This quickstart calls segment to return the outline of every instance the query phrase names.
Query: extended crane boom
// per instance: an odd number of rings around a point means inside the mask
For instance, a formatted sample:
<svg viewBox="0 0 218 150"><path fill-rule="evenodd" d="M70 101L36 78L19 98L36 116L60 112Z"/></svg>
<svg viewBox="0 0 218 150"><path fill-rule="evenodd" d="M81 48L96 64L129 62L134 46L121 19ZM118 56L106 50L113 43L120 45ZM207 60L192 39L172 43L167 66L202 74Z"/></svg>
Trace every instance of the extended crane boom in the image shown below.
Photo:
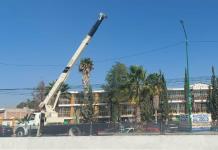
<svg viewBox="0 0 218 150"><path fill-rule="evenodd" d="M46 112L49 112L54 111L55 106L53 106L49 105L49 103L54 96L60 89L63 83L65 82L69 75L70 71L78 58L82 52L86 47L89 43L92 38L100 25L102 22L106 17L107 16L103 13L100 13L98 18L96 22L91 29L79 46L75 53L70 60L67 65L64 69L62 73L60 74L59 78L58 78L50 91L43 102L41 102L39 106L41 110L42 109L45 109ZM55 105L57 104L57 100L54 104ZM59 95L61 94L56 94Z"/></svg>
<svg viewBox="0 0 218 150"><path fill-rule="evenodd" d="M58 116L58 112L56 112L55 108L58 102L59 97L61 94L61 88L64 82L65 82L69 75L70 71L79 57L82 52L86 47L87 46L102 22L106 17L106 15L102 13L100 13L98 18L96 22L83 40L73 56L72 57L63 71L44 100L39 104L40 112L37 112L31 113L27 120L18 124L15 132L17 137L18 136L25 136L29 135L37 130L37 136L40 136L42 130L42 133L53 134L51 135L62 134L66 134L67 130L69 135L72 135L76 127L79 130L85 129L84 128L84 125L66 125L63 123L67 120L71 120L73 119L72 115L71 117L62 117ZM84 132L88 133L91 132L87 130ZM94 130L97 132L98 129ZM54 128L58 130L53 130ZM59 132L54 132L57 131Z"/></svg>

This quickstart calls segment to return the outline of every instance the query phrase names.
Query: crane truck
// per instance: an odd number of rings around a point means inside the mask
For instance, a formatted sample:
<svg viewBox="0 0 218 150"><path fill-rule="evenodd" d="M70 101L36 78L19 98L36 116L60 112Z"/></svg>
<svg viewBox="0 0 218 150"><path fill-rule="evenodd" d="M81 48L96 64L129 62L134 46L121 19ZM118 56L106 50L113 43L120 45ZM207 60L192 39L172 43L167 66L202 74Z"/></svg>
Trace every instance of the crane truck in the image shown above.
<svg viewBox="0 0 218 150"><path fill-rule="evenodd" d="M89 133L89 129L87 124L79 124L65 125L64 123L66 118L58 116L58 111L57 113L56 108L60 95L61 95L61 91L60 89L67 79L69 75L70 71L74 65L77 59L87 46L102 22L107 16L103 13L100 13L98 18L97 20L83 40L72 57L71 58L67 65L62 72L59 77L56 81L48 94L43 101L39 104L40 112L35 112L30 114L26 121L25 121L18 123L15 132L16 136L20 137L21 136L26 136L35 133L39 136L45 134L50 134L54 135L59 134L64 134L68 133L70 135L76 135L85 134ZM94 130L98 130L96 129L101 127L96 124Z"/></svg>

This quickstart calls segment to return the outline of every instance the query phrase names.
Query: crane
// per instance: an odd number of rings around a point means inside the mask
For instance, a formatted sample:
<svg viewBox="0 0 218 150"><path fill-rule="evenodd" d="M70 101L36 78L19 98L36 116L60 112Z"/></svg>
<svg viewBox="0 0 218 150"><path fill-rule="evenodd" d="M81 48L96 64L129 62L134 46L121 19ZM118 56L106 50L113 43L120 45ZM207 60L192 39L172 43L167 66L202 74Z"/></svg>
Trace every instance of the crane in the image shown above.
<svg viewBox="0 0 218 150"><path fill-rule="evenodd" d="M74 126L65 126L63 125L65 118L61 117L58 117L58 112L55 111L56 106L58 102L59 98L61 94L61 88L63 84L64 84L68 77L72 68L75 64L80 55L84 50L90 42L92 38L102 22L107 17L104 13L100 13L98 18L94 25L93 25L91 29L82 41L80 45L79 46L58 78L51 89L48 94L43 101L39 104L40 112L37 112L30 114L29 118L30 118L27 122L19 123L17 127L15 132L17 136L25 136L29 134L33 129L37 130L37 136L41 135L40 134L40 130L42 126L47 128L52 127L55 123L55 128L60 131L66 131L66 127L71 133L72 131L71 127L72 128Z"/></svg>
<svg viewBox="0 0 218 150"><path fill-rule="evenodd" d="M87 46L94 35L98 28L102 22L107 16L103 13L100 13L98 18L96 22L88 33L83 40L80 45L77 49L75 53L70 60L67 65L62 72L59 77L54 84L52 88L46 97L44 101L43 101L39 104L39 108L45 112L48 118L47 117L47 122L54 122L54 120L62 122L62 120L60 119L58 119L58 115L56 111L55 110L61 91L60 92L61 87L67 79L70 73L70 71L74 65L76 61ZM56 96L54 103L51 106L51 100Z"/></svg>

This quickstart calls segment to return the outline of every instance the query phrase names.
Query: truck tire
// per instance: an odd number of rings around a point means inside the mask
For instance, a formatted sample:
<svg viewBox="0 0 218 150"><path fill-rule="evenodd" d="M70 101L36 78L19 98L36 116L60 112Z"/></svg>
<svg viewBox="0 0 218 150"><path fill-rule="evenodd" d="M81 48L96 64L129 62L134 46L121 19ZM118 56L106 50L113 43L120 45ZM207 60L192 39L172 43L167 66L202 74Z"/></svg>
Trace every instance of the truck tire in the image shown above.
<svg viewBox="0 0 218 150"><path fill-rule="evenodd" d="M16 131L16 137L24 137L25 135L24 129L22 128L18 128Z"/></svg>
<svg viewBox="0 0 218 150"><path fill-rule="evenodd" d="M81 134L81 132L79 128L70 128L68 134L69 132L69 136L80 136Z"/></svg>

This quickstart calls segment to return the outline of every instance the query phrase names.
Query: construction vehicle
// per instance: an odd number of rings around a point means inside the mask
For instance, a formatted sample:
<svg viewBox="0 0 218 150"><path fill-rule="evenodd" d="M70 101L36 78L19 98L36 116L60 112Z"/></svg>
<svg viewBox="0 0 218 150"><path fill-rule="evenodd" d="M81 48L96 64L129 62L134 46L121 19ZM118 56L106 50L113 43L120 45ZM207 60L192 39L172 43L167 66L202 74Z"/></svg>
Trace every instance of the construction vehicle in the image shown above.
<svg viewBox="0 0 218 150"><path fill-rule="evenodd" d="M81 130L83 131L87 128L87 124L69 125L64 125L65 119L67 119L63 117L59 117L58 114L55 109L62 91L60 89L67 79L70 73L70 71L79 57L80 55L89 43L92 38L100 25L102 22L106 17L105 13L100 13L98 18L95 24L94 24L89 32L81 43L77 50L68 63L59 77L54 84L52 88L46 97L44 101L43 101L39 104L40 112L37 112L30 114L26 121L22 122L18 124L15 132L17 137L18 136L26 136L32 133L37 131L38 136L44 133L53 134L63 134L68 132L70 135L79 134L80 134Z"/></svg>

